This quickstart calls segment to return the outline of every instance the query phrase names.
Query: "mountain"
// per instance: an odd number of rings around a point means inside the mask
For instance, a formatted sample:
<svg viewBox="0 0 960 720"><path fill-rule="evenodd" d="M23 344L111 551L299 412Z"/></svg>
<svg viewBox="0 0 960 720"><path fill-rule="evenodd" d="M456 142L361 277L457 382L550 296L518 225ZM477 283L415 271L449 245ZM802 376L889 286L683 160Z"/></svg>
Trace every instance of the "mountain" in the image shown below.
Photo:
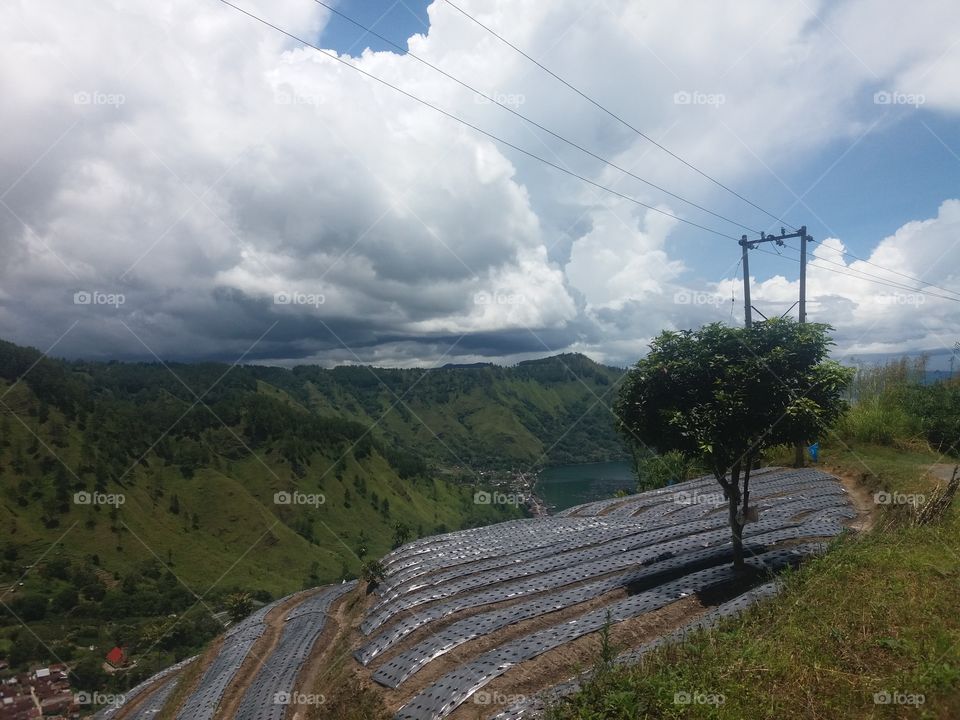
<svg viewBox="0 0 960 720"><path fill-rule="evenodd" d="M385 369L365 367L343 367L327 370L313 366L296 367L290 372L261 368L261 377L286 391L320 415L344 417L364 424L377 423L378 434L441 465L480 468L532 467L627 458L627 452L614 430L611 408L623 371L601 365L578 353L522 362L512 368L485 364L424 369Z"/></svg>
<svg viewBox="0 0 960 720"><path fill-rule="evenodd" d="M22 549L25 558L65 534L59 546L66 554L94 558L110 571L125 572L150 556L162 559L190 584L208 579L212 568L224 569L263 532L265 548L244 558L227 580L272 592L287 591L311 576L331 581L359 571L358 548L377 555L389 549L399 521L415 536L503 519L517 510L474 505L472 492L481 470L624 457L623 447L613 431L609 407L620 373L579 355L562 355L509 368L489 366L419 370L300 366L291 370L257 366L66 361L45 358L37 351L0 341L0 517L5 542ZM323 494L316 507L274 504L275 492ZM99 496L123 495L123 505L97 505ZM447 481L452 478L468 481L470 487Z"/></svg>
<svg viewBox="0 0 960 720"><path fill-rule="evenodd" d="M152 633L163 640L130 679L195 651L221 630L210 610L227 608L240 591L262 601L302 588L358 575L363 559L379 557L403 540L520 517L520 507L475 502L474 493L494 469L624 457L608 411L621 373L578 355L564 355L505 368L487 365L429 370L238 366L210 363L182 364L67 361L45 358L39 351L0 341L0 581L6 589L0 653L15 666L80 658L77 672L98 673L104 653L116 644L144 642Z"/></svg>

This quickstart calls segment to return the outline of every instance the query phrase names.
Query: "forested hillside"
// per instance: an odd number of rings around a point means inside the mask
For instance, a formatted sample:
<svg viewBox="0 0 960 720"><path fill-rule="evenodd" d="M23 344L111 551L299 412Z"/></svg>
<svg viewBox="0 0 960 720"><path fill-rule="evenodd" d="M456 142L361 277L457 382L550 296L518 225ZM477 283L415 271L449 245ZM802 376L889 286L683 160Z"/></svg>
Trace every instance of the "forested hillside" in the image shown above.
<svg viewBox="0 0 960 720"><path fill-rule="evenodd" d="M507 367L479 366L416 370L298 367L294 369L216 364L102 363L48 359L35 350L0 341L0 573L9 615L0 650L15 660L69 658L93 645L88 666L97 667L96 655L115 642L143 648L157 618L183 613L176 633L164 633L155 662L158 666L199 646L216 628L209 611L226 607L227 598L241 591L263 600L304 587L357 575L363 563L406 539L520 516L517 506L475 504L472 498L484 470L514 467L525 470L548 462L620 458L624 451L613 431L608 406L620 373L574 354ZM31 632L19 628L14 616L30 624Z"/></svg>

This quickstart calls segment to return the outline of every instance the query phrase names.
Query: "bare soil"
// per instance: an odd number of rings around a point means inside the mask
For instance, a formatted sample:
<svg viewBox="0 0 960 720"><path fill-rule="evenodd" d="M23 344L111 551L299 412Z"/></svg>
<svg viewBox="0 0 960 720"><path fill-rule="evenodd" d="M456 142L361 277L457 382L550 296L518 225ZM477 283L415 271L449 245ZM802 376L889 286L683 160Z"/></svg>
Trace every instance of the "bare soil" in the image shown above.
<svg viewBox="0 0 960 720"><path fill-rule="evenodd" d="M339 680L337 670L343 662L357 664L351 656L361 635L358 626L376 596L366 596L361 582L358 588L337 600L332 606L323 630L313 646L314 652L301 670L295 683L295 687L302 695L315 694L330 695L331 685ZM316 713L317 708L298 702L290 707L287 718L304 718Z"/></svg>
<svg viewBox="0 0 960 720"><path fill-rule="evenodd" d="M858 517L849 522L848 527L859 532L868 532L872 530L880 515L880 509L874 501L871 491L863 485L861 478L849 473L840 472L837 468L830 468L826 470L839 479L840 483L847 491L855 509L858 513Z"/></svg>
<svg viewBox="0 0 960 720"><path fill-rule="evenodd" d="M507 705L523 696L528 697L571 678L594 664L600 652L600 641L597 633L593 633L515 666L482 688L493 701L501 701ZM614 645L622 649L634 648L689 623L706 610L697 596L689 596L660 609L611 626L610 637ZM506 708L501 705L476 704L469 699L450 715L450 720L474 720L488 717L495 712Z"/></svg>
<svg viewBox="0 0 960 720"><path fill-rule="evenodd" d="M225 692L215 716L220 720L233 718L246 691L278 644L281 636L285 618L289 611L306 600L314 593L310 592L280 604L269 612L265 620L265 628L261 637L256 641L230 684Z"/></svg>
<svg viewBox="0 0 960 720"><path fill-rule="evenodd" d="M477 656L502 644L574 618L613 602L627 597L626 589L620 588L583 603L514 624L490 634L482 636L463 644L440 656L430 662L395 690L382 688L386 704L391 710L396 710L414 697L423 688L431 684L448 672L473 659ZM568 668L568 675L572 673L573 668ZM488 606L488 609L499 606Z"/></svg>

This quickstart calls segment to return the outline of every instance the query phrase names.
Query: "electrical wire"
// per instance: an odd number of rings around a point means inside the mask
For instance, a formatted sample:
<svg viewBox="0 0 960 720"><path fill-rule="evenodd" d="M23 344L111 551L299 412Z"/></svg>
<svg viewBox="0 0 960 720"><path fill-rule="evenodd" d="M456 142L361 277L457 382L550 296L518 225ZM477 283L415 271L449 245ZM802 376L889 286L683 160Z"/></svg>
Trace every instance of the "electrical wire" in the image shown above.
<svg viewBox="0 0 960 720"><path fill-rule="evenodd" d="M260 23L346 66L367 77L392 89L417 102L501 144L553 168L609 193L657 213L727 239L739 240L733 236L682 217L643 202L633 197L620 192L552 162L491 133L464 119L406 91L399 87L341 58L335 53L326 50L234 4L228 0L218 0L222 3Z"/></svg>
<svg viewBox="0 0 960 720"><path fill-rule="evenodd" d="M499 107L568 145L582 152L596 160L678 200L724 221L756 234L761 231L713 211L632 172L548 128L506 104L474 87L414 53L321 0L313 0L314 2L366 32L395 48L399 51Z"/></svg>
<svg viewBox="0 0 960 720"><path fill-rule="evenodd" d="M817 257L815 261L808 261L808 266L876 284L900 290L904 290L932 297L956 302L960 302L960 298L942 295L895 283L882 279L873 279L879 276L867 274L861 275L862 271L851 269L841 263L826 260ZM755 248L760 252L791 262L799 263L800 259L768 251L762 248ZM833 269L816 263L821 260L845 268L846 271ZM792 246L790 249L797 250Z"/></svg>
<svg viewBox="0 0 960 720"><path fill-rule="evenodd" d="M931 283L922 279L878 264L860 257L846 250L838 250L838 252L855 260L872 266L889 273L895 274L930 287L960 296L960 292Z"/></svg>
<svg viewBox="0 0 960 720"><path fill-rule="evenodd" d="M797 228L747 198L715 178L700 169L628 122L619 115L610 110L535 59L511 42L449 0L443 0L450 6L550 75L599 109L629 129L713 183L773 219L793 230Z"/></svg>

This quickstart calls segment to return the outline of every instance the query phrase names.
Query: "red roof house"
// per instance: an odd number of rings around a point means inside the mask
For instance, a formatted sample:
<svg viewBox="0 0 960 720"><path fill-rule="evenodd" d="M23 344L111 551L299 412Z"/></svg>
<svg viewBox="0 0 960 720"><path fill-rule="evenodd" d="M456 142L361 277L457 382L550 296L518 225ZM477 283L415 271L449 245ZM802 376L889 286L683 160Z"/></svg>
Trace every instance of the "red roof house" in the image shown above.
<svg viewBox="0 0 960 720"><path fill-rule="evenodd" d="M126 661L126 657L125 650L118 646L117 646L110 650L106 657L106 662L115 668L121 667Z"/></svg>

